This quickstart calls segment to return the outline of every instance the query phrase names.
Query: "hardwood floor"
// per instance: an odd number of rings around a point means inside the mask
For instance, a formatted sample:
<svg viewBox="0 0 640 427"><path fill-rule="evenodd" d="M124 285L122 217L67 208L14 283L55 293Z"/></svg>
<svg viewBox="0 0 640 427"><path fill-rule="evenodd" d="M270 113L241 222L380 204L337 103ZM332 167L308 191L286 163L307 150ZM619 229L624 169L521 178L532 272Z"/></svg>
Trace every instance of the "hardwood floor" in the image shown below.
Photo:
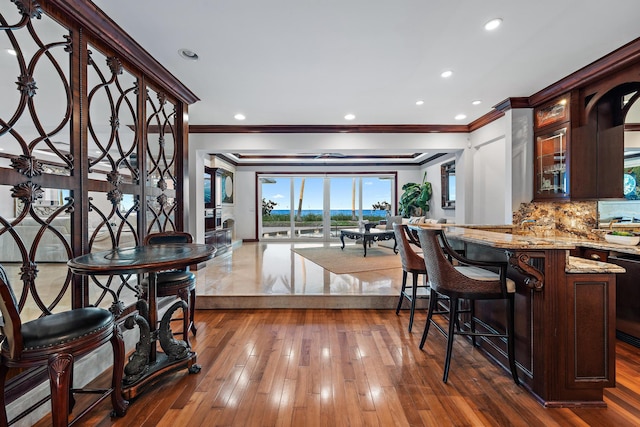
<svg viewBox="0 0 640 427"><path fill-rule="evenodd" d="M109 402L104 402L76 425L87 426L449 426L640 426L640 350L623 343L617 342L617 387L605 390L607 408L544 409L525 388L516 386L508 373L492 363L462 338L456 337L449 380L445 385L441 379L446 341L439 333L430 334L423 352L417 348L426 316L423 311L417 312L413 334L407 332L408 310L397 316L390 310L273 309L269 310L197 310L198 336L192 342L203 370L191 375L183 371L172 374L132 401L125 417L111 419ZM39 422L38 427L49 425L49 419Z"/></svg>

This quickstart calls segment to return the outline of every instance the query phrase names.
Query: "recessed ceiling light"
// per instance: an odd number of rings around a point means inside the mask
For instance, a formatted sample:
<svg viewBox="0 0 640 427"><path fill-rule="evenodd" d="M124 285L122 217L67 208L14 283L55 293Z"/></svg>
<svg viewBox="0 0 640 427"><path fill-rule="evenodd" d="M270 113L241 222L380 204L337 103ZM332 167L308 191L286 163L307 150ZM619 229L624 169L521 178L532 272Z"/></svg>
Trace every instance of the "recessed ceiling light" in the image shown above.
<svg viewBox="0 0 640 427"><path fill-rule="evenodd" d="M459 114L454 117L455 120L464 120L467 116L464 114Z"/></svg>
<svg viewBox="0 0 640 427"><path fill-rule="evenodd" d="M244 114L238 113L239 114L235 114L234 117L237 120L241 121L246 119L246 116Z"/></svg>
<svg viewBox="0 0 640 427"><path fill-rule="evenodd" d="M189 49L184 48L178 50L178 53L181 58L188 60L197 61L199 58L198 54L193 51Z"/></svg>
<svg viewBox="0 0 640 427"><path fill-rule="evenodd" d="M450 70L447 70L441 73L441 77L445 78L449 78L454 73Z"/></svg>
<svg viewBox="0 0 640 427"><path fill-rule="evenodd" d="M496 18L487 22L484 26L485 30L490 31L494 30L500 26L502 22L502 19L500 18Z"/></svg>
<svg viewBox="0 0 640 427"><path fill-rule="evenodd" d="M480 100L474 100L473 102L472 100L472 105L479 105L483 102Z"/></svg>
<svg viewBox="0 0 640 427"><path fill-rule="evenodd" d="M424 104L424 101L422 100L417 100L415 104L419 106Z"/></svg>
<svg viewBox="0 0 640 427"><path fill-rule="evenodd" d="M344 117L345 120L349 120L350 121L355 119L355 115L350 113L348 115L347 113Z"/></svg>
<svg viewBox="0 0 640 427"><path fill-rule="evenodd" d="M4 50L9 54L13 56L17 56L17 52L13 49L12 48L8 48Z"/></svg>

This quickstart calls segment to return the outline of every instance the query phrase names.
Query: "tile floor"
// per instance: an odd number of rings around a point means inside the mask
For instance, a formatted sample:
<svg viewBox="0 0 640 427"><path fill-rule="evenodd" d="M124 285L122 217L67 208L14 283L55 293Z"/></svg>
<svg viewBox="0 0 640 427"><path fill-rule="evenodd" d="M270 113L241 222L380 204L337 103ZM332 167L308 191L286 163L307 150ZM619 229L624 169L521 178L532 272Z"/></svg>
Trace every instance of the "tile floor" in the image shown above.
<svg viewBox="0 0 640 427"><path fill-rule="evenodd" d="M333 307L329 301L334 301L338 308L388 308L397 303L403 273L400 268L348 274L335 274L325 269L292 251L291 247L305 247L322 246L322 243L260 242L256 243L246 243L208 262L206 268L197 270L197 308L256 308L281 306L302 308L325 307ZM332 243L336 250L340 251L340 243Z"/></svg>

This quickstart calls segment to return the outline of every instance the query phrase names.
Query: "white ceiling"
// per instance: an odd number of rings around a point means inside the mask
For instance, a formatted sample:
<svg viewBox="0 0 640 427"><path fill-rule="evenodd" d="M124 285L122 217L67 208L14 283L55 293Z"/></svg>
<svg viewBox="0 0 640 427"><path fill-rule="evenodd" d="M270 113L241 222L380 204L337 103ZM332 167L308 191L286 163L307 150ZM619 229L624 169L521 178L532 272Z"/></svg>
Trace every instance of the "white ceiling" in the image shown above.
<svg viewBox="0 0 640 427"><path fill-rule="evenodd" d="M510 97L527 97L640 36L640 0L482 0L185 0L93 0L117 23L202 100L190 106L190 124L217 125L467 124L489 112L493 106ZM187 48L199 54L199 61L185 61L177 53L180 48ZM503 25L493 32L484 31L483 24L495 17L503 18ZM445 80L439 74L446 69L454 70L453 76ZM356 114L356 120L348 122L343 118L346 113ZM236 113L244 113L246 120L239 122L233 118ZM453 119L460 112L468 117L460 122ZM479 107L471 104L475 99L483 100ZM416 106L417 99L424 99L424 105Z"/></svg>
<svg viewBox="0 0 640 427"><path fill-rule="evenodd" d="M543 0L529 1L497 0L197 0L95 0L94 2L202 100L190 107L190 124L232 124L255 125L284 124L466 124L488 112L492 106L509 97L529 96L608 53L640 36L640 0ZM493 17L503 18L503 25L495 32L486 32L482 25ZM187 61L179 57L177 50L187 48L199 53L199 62ZM454 75L446 81L439 75L444 69L453 69ZM233 117L239 111L248 118L238 123ZM464 112L468 118L458 123L453 116ZM343 117L350 112L356 115L355 121L346 122ZM484 101L479 107L470 105L475 98ZM421 108L414 104L419 98L426 102Z"/></svg>

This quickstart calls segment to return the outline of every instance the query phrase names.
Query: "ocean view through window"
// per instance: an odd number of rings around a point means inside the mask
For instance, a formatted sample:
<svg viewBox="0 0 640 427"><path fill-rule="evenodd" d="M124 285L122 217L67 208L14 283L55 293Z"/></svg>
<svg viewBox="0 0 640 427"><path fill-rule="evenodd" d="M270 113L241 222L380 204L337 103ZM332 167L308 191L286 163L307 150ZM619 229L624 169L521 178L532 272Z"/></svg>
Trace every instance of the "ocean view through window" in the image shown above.
<svg viewBox="0 0 640 427"><path fill-rule="evenodd" d="M366 174L358 175L334 175L276 176L264 174L259 176L259 187L262 206L270 206L268 213L264 208L259 223L259 235L261 240L273 239L296 240L302 239L328 241L339 237L341 228L357 228L362 221L378 223L395 212L395 194L393 190L395 186L395 175Z"/></svg>

